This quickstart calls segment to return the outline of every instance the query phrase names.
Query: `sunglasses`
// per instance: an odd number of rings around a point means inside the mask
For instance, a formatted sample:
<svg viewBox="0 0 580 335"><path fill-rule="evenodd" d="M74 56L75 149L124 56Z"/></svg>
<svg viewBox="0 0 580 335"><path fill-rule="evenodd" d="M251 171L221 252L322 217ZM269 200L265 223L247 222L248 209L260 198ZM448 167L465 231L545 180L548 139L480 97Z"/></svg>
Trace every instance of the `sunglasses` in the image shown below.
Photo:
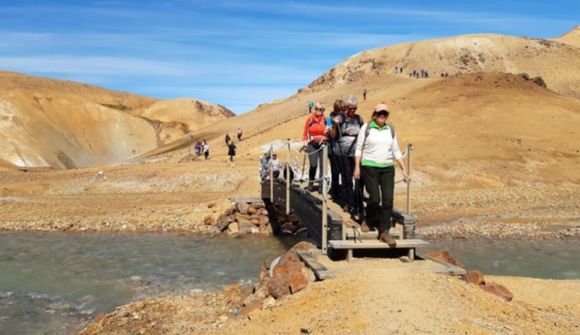
<svg viewBox="0 0 580 335"><path fill-rule="evenodd" d="M377 112L376 113L377 116L387 117L389 115L389 111L385 110L381 110Z"/></svg>
<svg viewBox="0 0 580 335"><path fill-rule="evenodd" d="M315 108L316 111L323 111L326 109L322 108Z"/></svg>

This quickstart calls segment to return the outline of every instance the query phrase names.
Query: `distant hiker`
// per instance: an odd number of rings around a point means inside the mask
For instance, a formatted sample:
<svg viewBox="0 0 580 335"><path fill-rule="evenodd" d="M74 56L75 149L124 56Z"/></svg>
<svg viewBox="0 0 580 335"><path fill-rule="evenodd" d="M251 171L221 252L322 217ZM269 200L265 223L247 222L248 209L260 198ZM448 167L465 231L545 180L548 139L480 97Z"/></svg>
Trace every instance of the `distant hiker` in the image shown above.
<svg viewBox="0 0 580 335"><path fill-rule="evenodd" d="M424 74L425 76L425 78L429 78L429 74L428 70L425 70Z"/></svg>
<svg viewBox="0 0 580 335"><path fill-rule="evenodd" d="M314 106L314 104L310 99L308 102L308 107L309 113L312 113L312 110Z"/></svg>
<svg viewBox="0 0 580 335"><path fill-rule="evenodd" d="M389 235L393 205L394 183L395 171L393 161L397 162L402 171L405 183L410 181L399 147L394 128L386 123L389 113L387 105L379 104L374 107L373 120L363 126L357 139L355 158L356 159L354 177L361 178L368 194L366 222L369 227L377 227L380 240L392 247L396 245L395 240Z"/></svg>
<svg viewBox="0 0 580 335"><path fill-rule="evenodd" d="M210 151L210 147L208 142L204 139L203 142L203 154L206 161L209 157Z"/></svg>
<svg viewBox="0 0 580 335"><path fill-rule="evenodd" d="M399 73L399 67L397 66L395 66L394 71L395 74Z"/></svg>
<svg viewBox="0 0 580 335"><path fill-rule="evenodd" d="M203 149L203 145L201 141L197 141L194 148L195 148L195 152L196 156L200 156L202 153Z"/></svg>
<svg viewBox="0 0 580 335"><path fill-rule="evenodd" d="M226 133L224 140L225 140L225 144L228 145L231 139L230 135L228 134L230 133Z"/></svg>
<svg viewBox="0 0 580 335"><path fill-rule="evenodd" d="M401 66L400 68L400 72L402 75L403 71L403 69Z"/></svg>
<svg viewBox="0 0 580 335"><path fill-rule="evenodd" d="M279 159L278 158L276 153L273 153L272 156L271 160L269 162L269 166L271 174L271 175L274 179L278 178L282 169L282 165Z"/></svg>
<svg viewBox="0 0 580 335"><path fill-rule="evenodd" d="M304 145L306 146L310 165L309 172L309 183L307 189L311 191L315 190L314 185L314 181L316 177L316 172L320 165L319 174L319 179L323 177L324 173L322 146L326 143L327 139L326 134L326 120L324 113L325 108L321 103L317 103L314 107L314 111L306 120L303 132L303 137Z"/></svg>
<svg viewBox="0 0 580 335"><path fill-rule="evenodd" d="M333 199L337 199L340 198L339 180L341 171L342 162L339 161L340 157L338 142L338 139L334 139L330 136L330 143L328 152L329 154L329 160L331 171L331 187L330 192ZM340 99L335 101L333 105L333 111L329 115L327 122L328 135L331 135L333 124L344 117L344 112L346 105L344 101Z"/></svg>
<svg viewBox="0 0 580 335"><path fill-rule="evenodd" d="M367 98L367 90L365 87L363 90L363 99L366 100Z"/></svg>
<svg viewBox="0 0 580 335"><path fill-rule="evenodd" d="M443 72L441 72L441 78L445 77L445 73Z"/></svg>
<svg viewBox="0 0 580 335"><path fill-rule="evenodd" d="M330 132L331 138L338 142L337 159L342 180L342 184L339 188L340 199L339 200L343 205L344 209L350 212L354 207L354 193L353 174L355 167L355 149L357 137L364 123L363 118L356 113L358 107L358 103L355 97L351 95L345 100L345 115L341 118L334 118L333 127Z"/></svg>
<svg viewBox="0 0 580 335"><path fill-rule="evenodd" d="M268 175L270 175L269 170L270 172L269 164L270 158L270 154L268 153L264 153L260 160L260 178L262 181L266 180Z"/></svg>
<svg viewBox="0 0 580 335"><path fill-rule="evenodd" d="M238 128L237 131L237 135L238 141L241 141L242 140L243 132L241 128Z"/></svg>
<svg viewBox="0 0 580 335"><path fill-rule="evenodd" d="M236 156L236 146L234 142L233 141L229 141L228 146L228 155L230 158L230 162L234 162L233 161L234 156Z"/></svg>

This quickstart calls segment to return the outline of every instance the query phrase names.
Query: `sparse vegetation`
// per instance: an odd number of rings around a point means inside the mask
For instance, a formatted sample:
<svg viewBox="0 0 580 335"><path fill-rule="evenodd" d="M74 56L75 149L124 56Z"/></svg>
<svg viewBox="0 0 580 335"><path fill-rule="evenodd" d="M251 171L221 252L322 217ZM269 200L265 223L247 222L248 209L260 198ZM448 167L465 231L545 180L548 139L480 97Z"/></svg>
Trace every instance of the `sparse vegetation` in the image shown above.
<svg viewBox="0 0 580 335"><path fill-rule="evenodd" d="M105 107L122 111L126 111L131 109L131 108L125 105L118 103L120 104L112 104L104 103L100 103L100 105Z"/></svg>

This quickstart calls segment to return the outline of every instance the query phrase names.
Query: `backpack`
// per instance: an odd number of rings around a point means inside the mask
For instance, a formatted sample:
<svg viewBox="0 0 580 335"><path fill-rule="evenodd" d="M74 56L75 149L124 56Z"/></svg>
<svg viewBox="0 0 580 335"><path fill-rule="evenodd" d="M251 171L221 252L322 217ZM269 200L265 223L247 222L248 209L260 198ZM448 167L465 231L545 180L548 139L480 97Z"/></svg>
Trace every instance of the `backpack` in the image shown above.
<svg viewBox="0 0 580 335"><path fill-rule="evenodd" d="M320 122L315 121L313 117L310 117L310 123L308 127L308 129L309 129L315 124ZM328 118L324 117L322 123L325 125L327 121L327 119Z"/></svg>

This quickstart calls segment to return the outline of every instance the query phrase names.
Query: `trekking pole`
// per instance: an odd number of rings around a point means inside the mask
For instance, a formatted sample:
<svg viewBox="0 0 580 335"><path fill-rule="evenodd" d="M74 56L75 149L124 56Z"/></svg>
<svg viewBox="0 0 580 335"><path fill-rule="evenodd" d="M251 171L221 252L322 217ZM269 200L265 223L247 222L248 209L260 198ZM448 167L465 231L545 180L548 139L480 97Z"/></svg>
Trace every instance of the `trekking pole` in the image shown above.
<svg viewBox="0 0 580 335"><path fill-rule="evenodd" d="M290 140L288 137L287 142L287 149L288 147L287 154L286 175L286 215L290 215L290 163L291 149L290 144Z"/></svg>
<svg viewBox="0 0 580 335"><path fill-rule="evenodd" d="M327 201L328 197L327 190L327 186L328 181L325 175L324 170L325 172L325 167L328 163L328 146L323 144L323 163L321 168L322 170L322 240L321 244L322 254L327 254L327 242L328 238L327 234L328 224L328 217L327 211L328 213Z"/></svg>
<svg viewBox="0 0 580 335"><path fill-rule="evenodd" d="M411 153L413 149L413 148L412 144L408 144L407 147L407 164L408 174L410 178L411 170ZM407 182L407 183L406 211L409 215L410 213L410 187L411 181Z"/></svg>
<svg viewBox="0 0 580 335"><path fill-rule="evenodd" d="M274 191L273 193L274 186L273 184L274 180L272 160L272 153L273 149L271 146L270 151L269 169L270 181L270 201L273 205L274 201Z"/></svg>
<svg viewBox="0 0 580 335"><path fill-rule="evenodd" d="M303 148L305 147L301 148L301 151L304 151L303 161L302 168L302 172L300 180L301 184L304 180L305 167L307 152L305 151L307 150Z"/></svg>

